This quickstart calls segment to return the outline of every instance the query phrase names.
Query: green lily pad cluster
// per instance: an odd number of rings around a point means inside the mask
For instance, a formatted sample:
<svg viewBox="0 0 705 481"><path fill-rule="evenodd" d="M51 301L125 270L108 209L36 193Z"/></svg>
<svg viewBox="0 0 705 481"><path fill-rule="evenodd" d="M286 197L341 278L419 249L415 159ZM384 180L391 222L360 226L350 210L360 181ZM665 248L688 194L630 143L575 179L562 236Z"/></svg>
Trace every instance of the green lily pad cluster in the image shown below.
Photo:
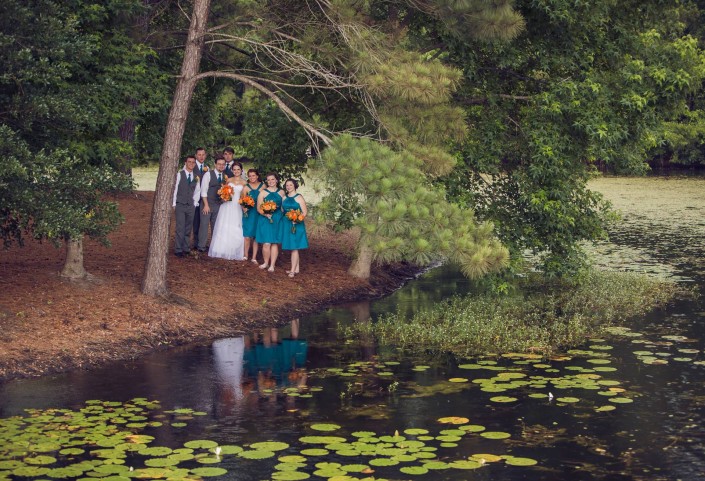
<svg viewBox="0 0 705 481"><path fill-rule="evenodd" d="M579 396L563 394L569 390L593 391L597 394L607 397L612 404L597 406L595 411L604 412L614 410L616 404L633 402L624 389L617 387L621 382L603 378L603 373L617 371L610 365L609 352L613 349L602 339L593 339L589 349L571 349L564 355L554 356L547 361L537 354L509 353L500 356L512 362L508 367L493 360L482 360L472 363L459 364L460 369L471 371L488 371L497 373L490 377L475 377L470 383L479 386L481 391L493 394L519 390L528 391L527 397L541 399L560 405L578 405L587 404ZM492 395L488 401L498 404L512 404L520 401L521 397L514 392L510 395ZM546 374L530 375L525 371L530 366L533 373L537 369ZM566 363L580 358L586 365Z"/></svg>
<svg viewBox="0 0 705 481"><path fill-rule="evenodd" d="M519 458L509 455L478 454L466 459L450 460L439 453L439 449L457 447L457 442L470 435L477 434L487 439L500 440L510 438L510 433L487 432L483 426L471 425L468 418L452 416L438 419L440 423L453 426L447 429L441 429L434 435L426 428L411 428L391 434L379 434L372 431L353 431L349 437L337 434L341 427L335 424L316 423L309 426L312 431L332 434L312 434L300 437L299 442L310 447L300 449L298 453L279 456L272 479L283 480L293 480L306 479L310 476L340 479L360 479L358 475L373 475L376 480L380 474L394 478L406 475L423 475L431 472L451 469L464 470L480 468L487 463L503 460L508 464L519 466L530 466L538 462L528 458Z"/></svg>
<svg viewBox="0 0 705 481"><path fill-rule="evenodd" d="M198 474L192 469L179 468L178 465L186 461L206 464L212 453L194 453L193 449L188 447L173 449L167 447L149 446L155 437L140 432L143 428L158 427L169 424L168 417L204 415L188 408L159 413L160 403L142 398L137 398L124 403L108 401L90 400L79 410L61 409L27 410L27 416L17 416L0 420L0 480L17 478L68 479L108 479L115 481L133 478L155 479L168 477L173 480L184 479L199 479L210 474Z"/></svg>
<svg viewBox="0 0 705 481"><path fill-rule="evenodd" d="M638 360L647 365L665 365L672 362L689 363L696 365L705 365L701 350L690 347L697 341L681 335L662 335L658 340L648 339L643 334L632 331L628 328L624 327L622 328L608 328L609 332L617 336L633 337L632 343L640 346L640 348L632 352Z"/></svg>
<svg viewBox="0 0 705 481"><path fill-rule="evenodd" d="M155 438L140 431L143 427L149 427L152 419L182 416L196 416L202 413L183 408L160 412L159 402L138 398L125 403L97 401L90 401L79 410L61 409L29 410L27 416L18 416L0 420L0 480L10 480L18 477L30 479L66 479L120 481L135 479L164 479L170 481L192 481L226 474L229 470L218 465L229 459L225 466L231 466L234 460L244 463L265 461L269 464L263 470L274 469L270 479L283 480L307 479L312 476L329 478L356 479L379 472L394 478L449 469L466 470L479 468L487 463L501 461L518 466L530 466L537 463L532 459L486 454L463 459L448 460L448 455L439 455L439 449L457 447L461 440L470 436L499 441L512 437L509 433L488 430L483 426L470 424L469 418L452 416L438 419L445 427L434 434L423 428L409 428L401 433L381 434L370 431L356 431L347 436L337 435L342 426L332 423L314 423L307 427L312 433L301 437L297 446L274 440L259 441L244 445L220 445L213 440L203 439L191 440L176 448L151 445ZM127 424L138 423L130 429Z"/></svg>
<svg viewBox="0 0 705 481"><path fill-rule="evenodd" d="M344 378L348 377L352 378L362 376L373 376L387 379L394 376L392 368L401 364L396 361L389 361L385 362L379 361L358 361L347 364L345 367L335 367L325 368L316 372L320 375L332 375Z"/></svg>

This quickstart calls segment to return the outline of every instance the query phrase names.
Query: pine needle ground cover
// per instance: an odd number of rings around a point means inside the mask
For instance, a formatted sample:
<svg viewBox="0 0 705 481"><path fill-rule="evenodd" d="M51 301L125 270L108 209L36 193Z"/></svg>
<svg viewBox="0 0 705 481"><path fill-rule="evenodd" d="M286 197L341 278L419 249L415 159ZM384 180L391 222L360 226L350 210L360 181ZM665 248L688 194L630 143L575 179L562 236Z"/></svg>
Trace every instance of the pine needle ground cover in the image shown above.
<svg viewBox="0 0 705 481"><path fill-rule="evenodd" d="M463 356L488 353L531 352L547 355L558 348L580 344L587 338L599 334L602 328L664 305L678 293L684 293L675 283L639 274L593 270L588 273L580 284L562 285L542 283L531 276L522 281L525 287L520 293L504 297L488 294L457 296L418 313L410 318L400 314L383 316L372 323L358 323L347 329L346 335L373 334L381 344L394 345L403 350L435 350Z"/></svg>

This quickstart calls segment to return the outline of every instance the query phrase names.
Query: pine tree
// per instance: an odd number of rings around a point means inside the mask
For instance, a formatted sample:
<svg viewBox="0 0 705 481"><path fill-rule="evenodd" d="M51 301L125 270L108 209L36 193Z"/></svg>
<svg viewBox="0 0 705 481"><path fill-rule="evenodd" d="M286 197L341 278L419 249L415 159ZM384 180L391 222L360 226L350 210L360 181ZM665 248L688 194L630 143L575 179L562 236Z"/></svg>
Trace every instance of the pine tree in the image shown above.
<svg viewBox="0 0 705 481"><path fill-rule="evenodd" d="M396 151L378 142L369 139L340 135L322 154L318 171L329 190L321 202L320 208L331 215L340 211L340 200L345 199L346 208L358 213L350 222L361 230L357 256L349 271L355 277L369 278L371 264L374 260L384 263L407 260L419 265L426 265L445 258L459 265L465 275L475 278L505 266L508 259L508 252L493 235L492 223L477 224L471 211L462 209L446 200L444 191L432 187L422 169L423 160L405 151Z"/></svg>

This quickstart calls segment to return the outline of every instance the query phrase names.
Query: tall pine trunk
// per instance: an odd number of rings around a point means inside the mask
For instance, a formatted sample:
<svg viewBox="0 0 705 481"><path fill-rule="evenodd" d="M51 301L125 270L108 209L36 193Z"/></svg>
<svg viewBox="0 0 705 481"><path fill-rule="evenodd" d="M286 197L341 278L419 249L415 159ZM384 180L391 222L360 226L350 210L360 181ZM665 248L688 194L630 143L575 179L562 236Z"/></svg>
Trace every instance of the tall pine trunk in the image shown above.
<svg viewBox="0 0 705 481"><path fill-rule="evenodd" d="M199 72L210 5L210 0L195 0L181 69L167 123L156 188L150 227L150 232L147 257L142 285L142 293L153 296L168 295L167 276L167 260L169 248L169 228L171 219L173 190L181 152L181 146L191 101L196 83L194 78Z"/></svg>
<svg viewBox="0 0 705 481"><path fill-rule="evenodd" d="M74 280L83 279L87 277L88 275L84 267L84 259L82 238L77 239L70 239L66 241L66 257L64 266L60 275L63 277Z"/></svg>
<svg viewBox="0 0 705 481"><path fill-rule="evenodd" d="M373 258L373 252L372 247L368 244L367 240L361 238L358 243L357 254L348 271L351 276L364 279L369 279L371 270L371 266Z"/></svg>

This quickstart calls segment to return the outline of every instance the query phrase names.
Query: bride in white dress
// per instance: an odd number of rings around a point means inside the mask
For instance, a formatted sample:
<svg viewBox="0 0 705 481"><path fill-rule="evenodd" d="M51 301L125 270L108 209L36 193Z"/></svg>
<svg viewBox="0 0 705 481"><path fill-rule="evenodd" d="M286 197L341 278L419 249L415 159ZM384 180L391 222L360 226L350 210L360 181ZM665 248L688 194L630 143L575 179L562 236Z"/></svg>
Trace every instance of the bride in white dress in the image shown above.
<svg viewBox="0 0 705 481"><path fill-rule="evenodd" d="M244 182L241 178L242 167L237 164L232 165L233 177L228 179L228 183L233 187L233 193L232 200L223 202L219 209L208 253L209 257L240 260L244 260L244 240L242 226L242 208L238 201L242 192L244 186Z"/></svg>

